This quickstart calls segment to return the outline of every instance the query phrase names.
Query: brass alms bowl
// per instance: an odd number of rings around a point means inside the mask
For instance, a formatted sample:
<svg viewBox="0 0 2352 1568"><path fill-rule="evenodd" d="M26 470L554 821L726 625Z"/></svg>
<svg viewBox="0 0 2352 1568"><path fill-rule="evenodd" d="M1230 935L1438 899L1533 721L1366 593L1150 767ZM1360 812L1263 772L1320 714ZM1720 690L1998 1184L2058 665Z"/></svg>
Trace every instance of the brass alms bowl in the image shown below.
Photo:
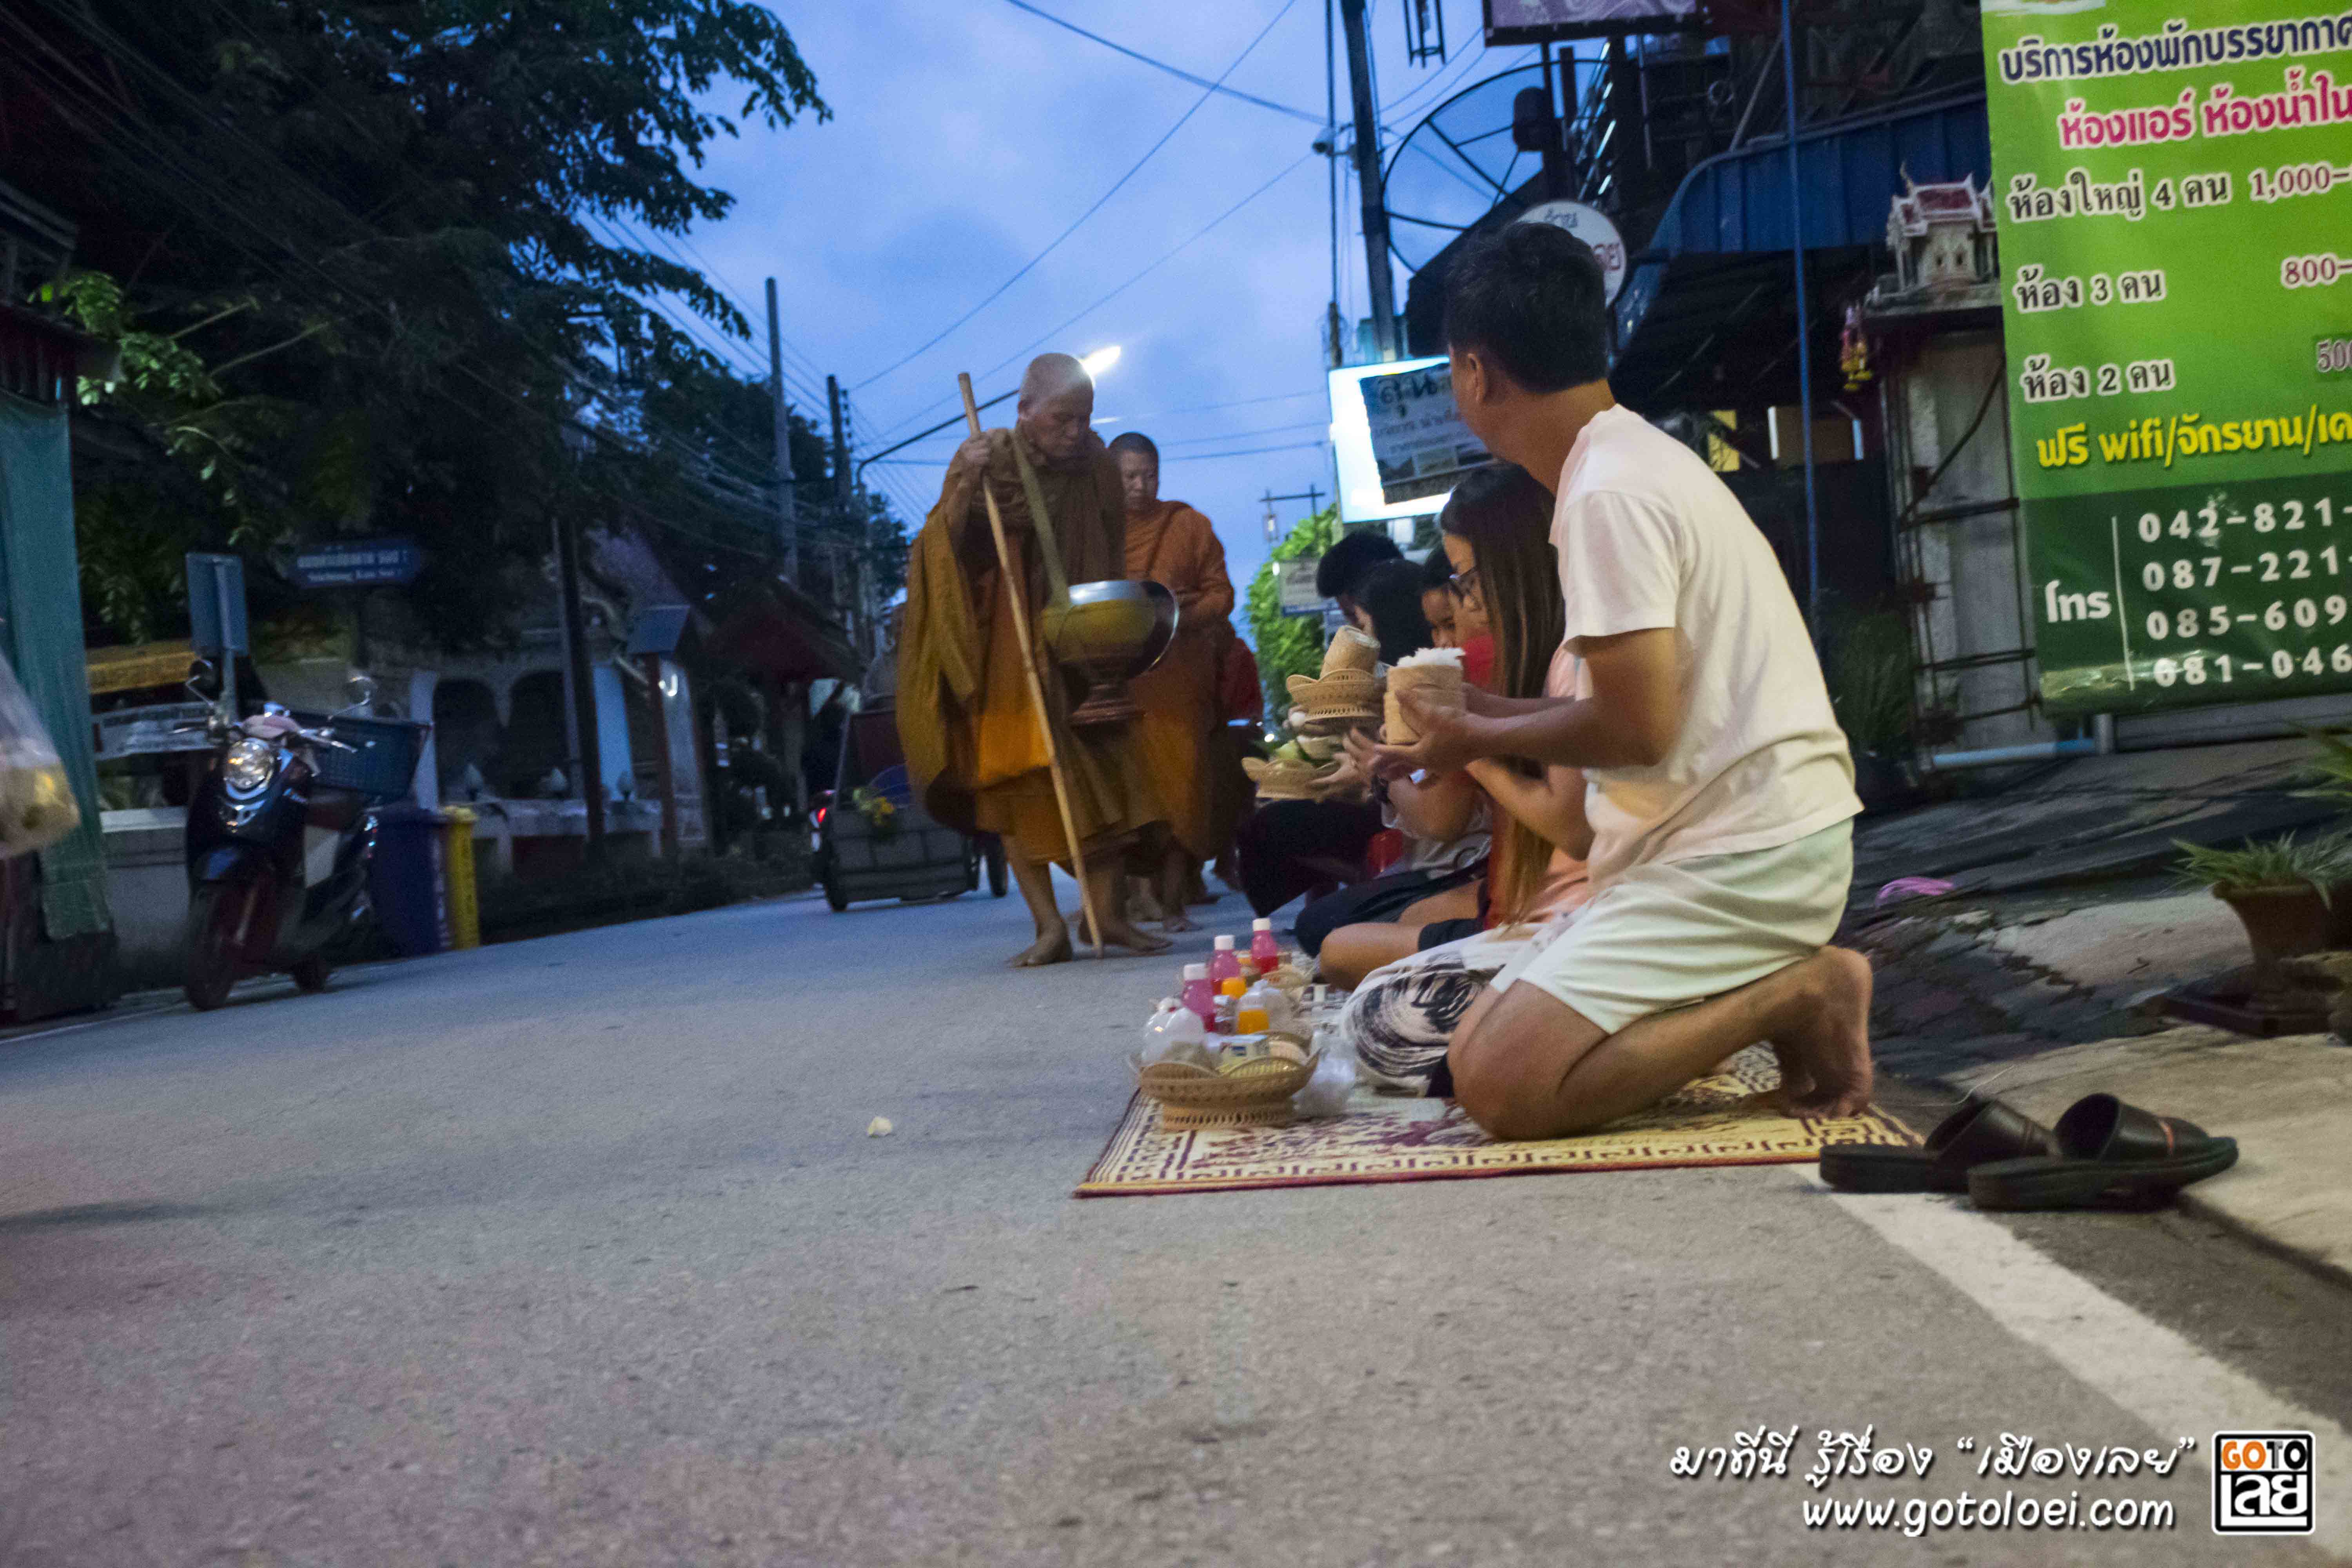
<svg viewBox="0 0 2352 1568"><path fill-rule="evenodd" d="M1073 725L1108 723L1133 718L1139 710L1126 691L1126 681L1153 667L1171 644L1180 613L1173 592L1157 582L1114 580L1072 584L1067 603L1047 605L1041 628L1045 645L1060 666L1085 678L1090 689L1086 700L1070 715Z"/></svg>

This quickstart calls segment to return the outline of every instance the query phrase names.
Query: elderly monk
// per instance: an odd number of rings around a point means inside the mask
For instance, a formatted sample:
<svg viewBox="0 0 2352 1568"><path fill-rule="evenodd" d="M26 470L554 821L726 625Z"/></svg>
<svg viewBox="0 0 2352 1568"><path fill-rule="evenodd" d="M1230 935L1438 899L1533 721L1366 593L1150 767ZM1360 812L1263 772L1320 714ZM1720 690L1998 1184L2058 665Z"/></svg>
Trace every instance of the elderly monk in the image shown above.
<svg viewBox="0 0 2352 1568"><path fill-rule="evenodd" d="M1137 736L1169 825L1157 872L1157 897L1167 931L1195 930L1184 910L1200 866L1221 854L1220 826L1229 837L1232 814L1220 795L1221 736L1216 685L1221 625L1227 628L1235 600L1221 544L1208 518L1182 502L1160 499L1159 450L1148 436L1129 432L1113 438L1108 449L1118 465L1125 512L1125 576L1157 582L1172 591L1181 610L1176 638L1156 667L1130 681L1130 693L1142 710Z"/></svg>
<svg viewBox="0 0 2352 1568"><path fill-rule="evenodd" d="M1116 465L1091 427L1094 385L1077 359L1055 353L1033 361L1021 384L1014 427L969 438L950 461L942 493L909 552L907 605L900 635L898 720L910 773L932 816L961 830L1000 833L1037 930L1035 942L1013 961L1023 967L1068 960L1071 937L1053 891L1050 866L1070 858L1013 613L1012 593L1022 595L1033 637L1043 639L1041 616L1055 581L1045 552L1050 547L1065 584L1124 577L1124 512ZM1124 911L1122 858L1138 837L1162 818L1129 724L1071 728L1072 680L1039 647L1036 659L1104 941L1144 952L1168 945L1133 927ZM996 497L1013 561L1012 582L1000 568L981 486Z"/></svg>

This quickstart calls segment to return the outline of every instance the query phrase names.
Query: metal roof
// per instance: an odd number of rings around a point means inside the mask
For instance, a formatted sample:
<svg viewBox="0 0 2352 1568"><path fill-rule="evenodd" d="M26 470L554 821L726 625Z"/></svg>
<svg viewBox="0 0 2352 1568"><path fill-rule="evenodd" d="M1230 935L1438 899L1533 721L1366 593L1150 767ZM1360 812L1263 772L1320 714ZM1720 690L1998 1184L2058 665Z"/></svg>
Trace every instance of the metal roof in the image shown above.
<svg viewBox="0 0 2352 1568"><path fill-rule="evenodd" d="M1795 337L1788 142L1777 137L1755 141L1699 163L1685 177L1646 249L1638 254L1614 308L1619 348L1611 378L1621 398L1654 415L1678 406L1723 406L1728 395L1741 404L1795 401ZM1825 378L1835 364L1834 341L1848 289L1833 286L1874 270L1884 239L1891 200L1913 184L1991 179L1985 99L1979 89L1801 129L1796 156L1804 196L1804 237L1811 259L1817 373Z"/></svg>

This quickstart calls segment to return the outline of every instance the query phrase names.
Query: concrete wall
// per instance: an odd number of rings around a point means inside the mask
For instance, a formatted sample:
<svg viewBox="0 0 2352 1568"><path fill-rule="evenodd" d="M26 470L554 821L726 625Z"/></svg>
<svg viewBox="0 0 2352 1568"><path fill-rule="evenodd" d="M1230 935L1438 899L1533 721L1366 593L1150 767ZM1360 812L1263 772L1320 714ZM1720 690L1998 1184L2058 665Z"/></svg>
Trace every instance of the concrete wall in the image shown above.
<svg viewBox="0 0 2352 1568"><path fill-rule="evenodd" d="M109 901L113 913L124 980L131 989L178 984L182 977L181 942L188 902L184 851L184 808L163 807L105 812L101 816L107 868Z"/></svg>

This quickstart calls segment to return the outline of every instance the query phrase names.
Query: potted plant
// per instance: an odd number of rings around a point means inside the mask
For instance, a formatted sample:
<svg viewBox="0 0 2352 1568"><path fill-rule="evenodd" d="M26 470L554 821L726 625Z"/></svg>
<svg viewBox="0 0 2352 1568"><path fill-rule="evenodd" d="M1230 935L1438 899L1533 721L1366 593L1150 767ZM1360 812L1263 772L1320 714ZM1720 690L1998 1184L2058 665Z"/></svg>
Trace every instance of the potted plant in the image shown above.
<svg viewBox="0 0 2352 1568"><path fill-rule="evenodd" d="M2335 732L2307 731L2317 748L2303 775L2311 787L2298 793L2352 810L2352 742ZM2324 883L2336 916L2331 947L2352 950L2352 849L2337 857L2339 863Z"/></svg>
<svg viewBox="0 0 2352 1568"><path fill-rule="evenodd" d="M2252 841L2238 848L2220 848L2175 841L2183 853L2180 870L2192 882L2205 886L2231 908L2245 928L2252 952L2255 989L2266 989L2275 981L2281 959L2328 950L2336 944L2336 911L2333 890L2346 875L2346 847L2340 839L2326 838L2299 843L2292 833L2272 840Z"/></svg>

